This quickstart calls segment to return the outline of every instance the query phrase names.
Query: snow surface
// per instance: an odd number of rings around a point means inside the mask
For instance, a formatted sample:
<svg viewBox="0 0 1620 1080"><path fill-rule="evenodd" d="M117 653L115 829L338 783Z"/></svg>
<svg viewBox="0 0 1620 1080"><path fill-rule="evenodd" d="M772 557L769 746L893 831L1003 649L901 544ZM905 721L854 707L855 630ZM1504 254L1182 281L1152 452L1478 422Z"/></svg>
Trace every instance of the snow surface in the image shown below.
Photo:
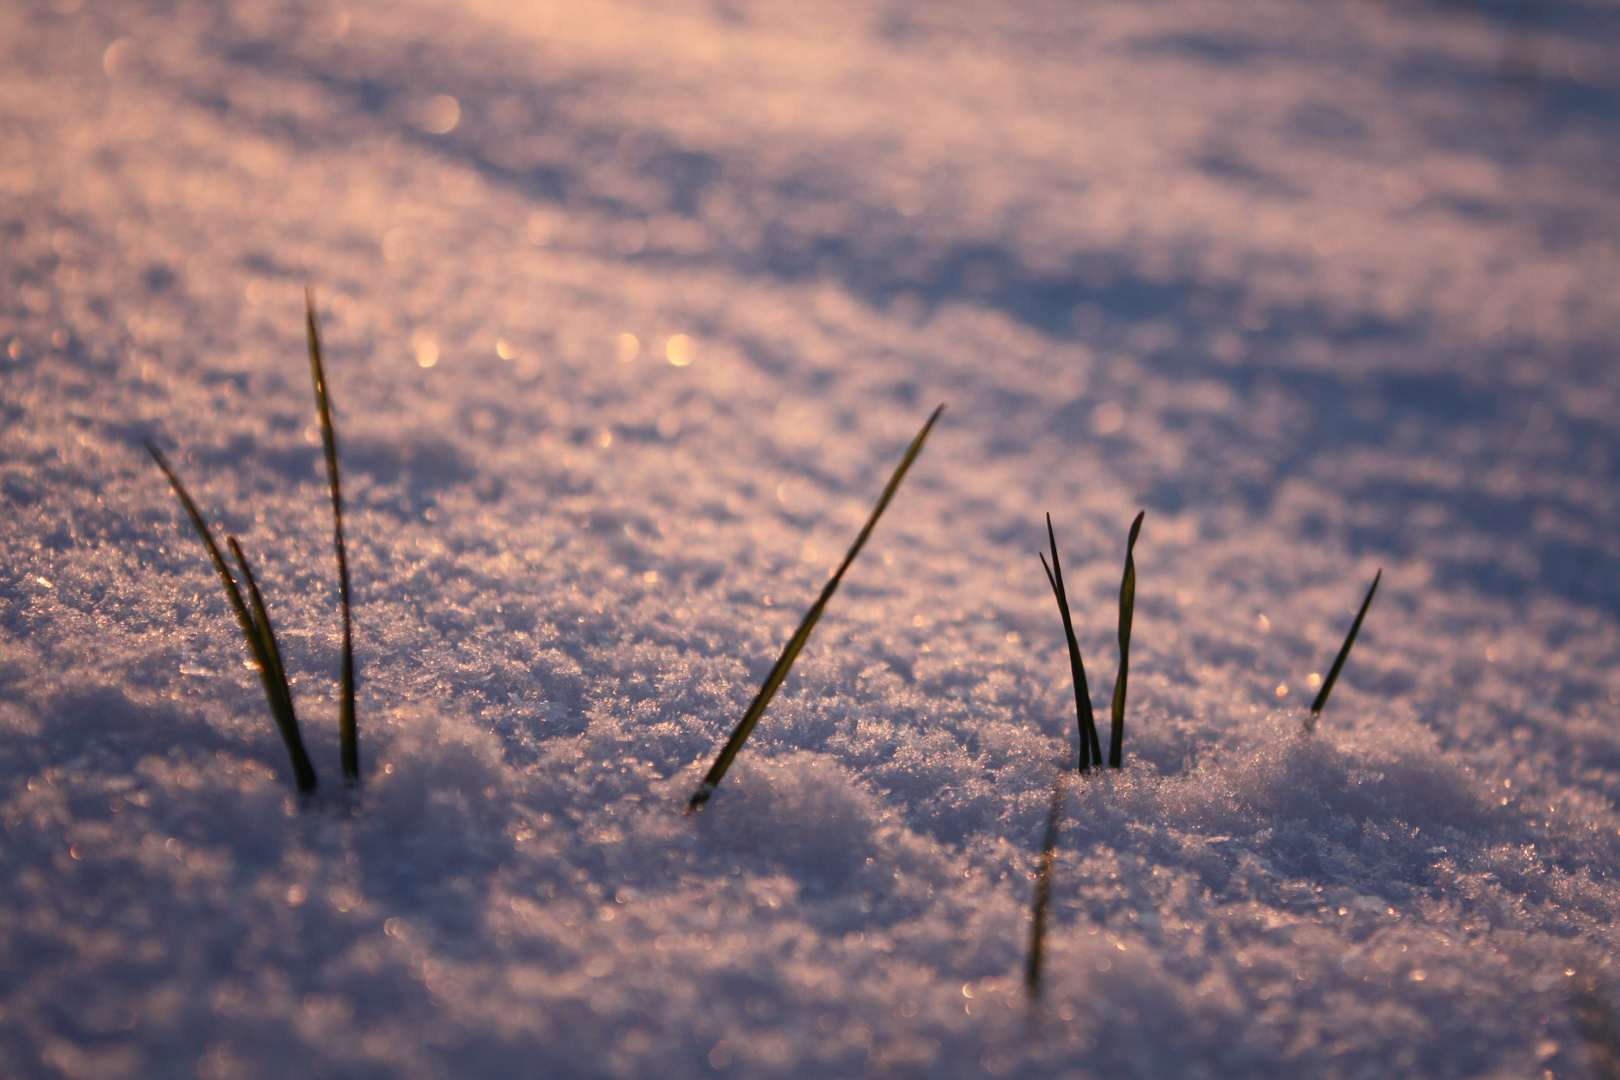
<svg viewBox="0 0 1620 1080"><path fill-rule="evenodd" d="M1008 4L869 0L261 3L25 0L0 6L0 1075L23 1077L1506 1077L1595 1075L1571 1010L1571 972L1613 973L1620 845L1620 367L1620 9L1607 0L1529 4L1243 0ZM1113 615L1126 525L1144 507L1127 770L1083 781L1062 827L1044 999L1031 1011L1020 990L1033 870L1054 772L1071 758L1074 720L1059 622L1035 556L1053 512L1098 705L1113 687ZM326 798L304 810L220 588L141 440L151 436L260 565ZM352 815L336 790L337 589L300 316L304 283L317 288L349 493L367 783ZM705 812L679 811L917 428L937 401L951 407L773 707ZM1377 567L1384 584L1323 722L1303 737L1302 709Z"/></svg>

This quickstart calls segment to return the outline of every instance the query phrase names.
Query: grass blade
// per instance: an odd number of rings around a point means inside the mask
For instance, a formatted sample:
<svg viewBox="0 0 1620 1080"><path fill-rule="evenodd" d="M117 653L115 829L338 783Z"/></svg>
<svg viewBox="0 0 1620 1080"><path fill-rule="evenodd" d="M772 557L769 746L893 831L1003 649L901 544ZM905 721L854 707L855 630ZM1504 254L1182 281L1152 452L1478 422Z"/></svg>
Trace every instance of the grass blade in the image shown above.
<svg viewBox="0 0 1620 1080"><path fill-rule="evenodd" d="M267 691L273 687L272 713L289 751L299 792L310 793L316 789L316 775L302 741L282 658L263 599L250 565L237 539L228 535L227 542L247 587L255 629L261 644L261 654L270 666L270 677L266 679Z"/></svg>
<svg viewBox="0 0 1620 1080"><path fill-rule="evenodd" d="M167 478L205 546L223 586L249 647L263 672L268 670L261 655L261 642L252 618L245 605L237 584L198 508L165 457L149 439L144 445ZM273 691L267 682L266 694L273 699Z"/></svg>
<svg viewBox="0 0 1620 1080"><path fill-rule="evenodd" d="M238 584L194 501L165 457L149 439L145 445L181 502L201 540L220 579L249 649L258 667L269 707L291 755L297 785L301 792L314 791L315 775L303 748L294 717L290 731L284 720L282 701L286 700L286 715L291 716L290 700L278 655L273 656L266 646L266 636L244 601ZM244 575L252 585L256 608L262 610L262 601L242 559ZM272 647L275 641L271 634L269 640Z"/></svg>
<svg viewBox="0 0 1620 1080"><path fill-rule="evenodd" d="M1111 704L1112 721L1109 764L1114 770L1122 767L1125 710L1129 668L1129 650L1132 628L1136 582L1134 550L1146 512L1140 510L1130 527L1119 605L1118 639L1120 654L1120 664Z"/></svg>
<svg viewBox="0 0 1620 1080"><path fill-rule="evenodd" d="M1043 958L1044 941L1049 903L1052 872L1064 803L1066 773L1060 770L1053 789L1032 907L1031 941L1026 971L1025 990L1032 1000L1039 995Z"/></svg>
<svg viewBox="0 0 1620 1080"><path fill-rule="evenodd" d="M1084 773L1094 764L1101 768L1102 755L1082 657L1073 628L1052 522L1048 512L1047 524L1052 561L1050 567L1043 556L1039 556L1057 601L1064 629L1069 655L1076 702L1078 731L1078 771Z"/></svg>
<svg viewBox="0 0 1620 1080"><path fill-rule="evenodd" d="M1320 715L1352 648L1377 589L1381 578L1381 568L1375 573L1375 578L1339 652L1310 710L1312 721Z"/></svg>
<svg viewBox="0 0 1620 1080"><path fill-rule="evenodd" d="M912 442L888 482L871 514L841 563L828 581L792 636L755 697L689 801L687 812L691 813L708 801L809 639L811 633L845 574L863 547L945 408L942 403L932 414Z"/></svg>
<svg viewBox="0 0 1620 1080"><path fill-rule="evenodd" d="M358 784L360 776L355 690L350 581L343 527L342 501L335 429L314 310L312 292L306 288L306 327L314 391L322 434L334 524L334 541L339 575L343 633L340 685L340 755L345 784Z"/></svg>
<svg viewBox="0 0 1620 1080"><path fill-rule="evenodd" d="M237 564L239 581L246 586L248 607L254 632L259 644L259 655L263 656L270 675L275 697L272 706L280 721L291 709L290 698L283 659L268 620L267 610L250 565L236 537L227 534L227 547Z"/></svg>

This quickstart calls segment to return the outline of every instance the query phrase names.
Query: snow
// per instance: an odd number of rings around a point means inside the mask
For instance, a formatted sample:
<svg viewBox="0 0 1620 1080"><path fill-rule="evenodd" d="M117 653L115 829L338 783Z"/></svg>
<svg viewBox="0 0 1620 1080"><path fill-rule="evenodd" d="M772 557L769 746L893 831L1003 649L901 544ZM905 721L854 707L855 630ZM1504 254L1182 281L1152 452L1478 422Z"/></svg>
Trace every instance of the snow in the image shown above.
<svg viewBox="0 0 1620 1080"><path fill-rule="evenodd" d="M1620 200L1620 11L1599 0L1463 5L1363 0L1032 4L632 0L298 3L57 0L0 7L0 551L0 1074L22 1077L1499 1077L1596 1075L1571 995L1613 979L1620 842L1620 367ZM1106 708L1125 528L1144 507L1125 770L1076 782L1060 834L1043 997L1031 1008L1021 987L1034 870L1053 779L1075 744L1061 625L1035 555L1053 513L1096 705ZM303 807L220 585L141 441L166 450L208 515L241 538L265 585L324 795ZM337 579L301 322L306 282L319 302L349 504L365 786L351 803L337 783ZM931 408L950 407L785 685L708 808L682 807ZM1315 733L1301 734L1302 713L1377 568L1384 584Z"/></svg>

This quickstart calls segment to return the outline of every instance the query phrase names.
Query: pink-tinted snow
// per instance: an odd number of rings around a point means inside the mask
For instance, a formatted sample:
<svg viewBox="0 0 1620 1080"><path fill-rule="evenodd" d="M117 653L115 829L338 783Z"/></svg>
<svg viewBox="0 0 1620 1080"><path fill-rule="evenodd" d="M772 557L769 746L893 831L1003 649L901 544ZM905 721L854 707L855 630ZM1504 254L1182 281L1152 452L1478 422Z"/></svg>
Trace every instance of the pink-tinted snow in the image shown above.
<svg viewBox="0 0 1620 1080"><path fill-rule="evenodd" d="M1586 1077L1606 1074L1590 1018L1612 1008L1620 841L1620 198L1620 10L1606 0L982 3L607 0L317 3L24 0L0 10L0 1074L21 1077L800 1077ZM1021 991L1033 873L1054 772L1073 757L1074 714L1061 626L1036 556L1053 513L1096 705L1106 717L1124 532L1144 508L1125 770L1076 783L1059 841L1044 995L1032 1010ZM264 582L325 796L303 809L220 585L142 441L168 451L209 516L241 537ZM318 298L348 494L366 783L349 813L337 779L337 586L301 319L306 282ZM950 410L712 804L685 817L688 797L929 410ZM1376 568L1384 584L1316 732L1300 721Z"/></svg>

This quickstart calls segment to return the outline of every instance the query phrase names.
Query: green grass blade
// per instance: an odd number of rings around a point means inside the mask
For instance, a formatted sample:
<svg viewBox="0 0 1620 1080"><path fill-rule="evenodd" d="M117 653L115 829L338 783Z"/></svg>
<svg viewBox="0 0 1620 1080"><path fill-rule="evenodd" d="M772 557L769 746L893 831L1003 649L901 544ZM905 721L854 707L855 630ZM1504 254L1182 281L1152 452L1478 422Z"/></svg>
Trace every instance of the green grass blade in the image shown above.
<svg viewBox="0 0 1620 1080"><path fill-rule="evenodd" d="M315 791L317 778L302 741L282 658L263 599L250 565L236 538L229 535L227 542L247 587L255 629L260 640L261 652L270 666L265 682L272 699L272 712L290 755L298 789L302 794Z"/></svg>
<svg viewBox="0 0 1620 1080"><path fill-rule="evenodd" d="M251 617L244 603L239 589L203 517L176 473L152 441L146 440L145 446L170 483L172 488L181 502L205 547L225 590L229 601L249 646L263 670L264 666L260 653L260 642Z"/></svg>
<svg viewBox="0 0 1620 1080"><path fill-rule="evenodd" d="M252 626L259 646L258 654L265 658L264 665L271 678L272 694L272 708L279 723L283 722L290 707L290 694L280 650L268 621L267 609L249 563L236 537L228 534L226 540L227 547L234 559L237 569L236 576L245 590Z"/></svg>
<svg viewBox="0 0 1620 1080"><path fill-rule="evenodd" d="M1039 995L1043 960L1044 941L1050 897L1051 880L1064 802L1066 773L1060 770L1053 788L1032 906L1031 939L1026 971L1025 988L1028 996L1033 999Z"/></svg>
<svg viewBox="0 0 1620 1080"><path fill-rule="evenodd" d="M358 784L360 776L356 706L350 581L344 536L341 487L334 422L314 310L312 292L306 288L306 327L314 391L322 434L334 525L334 540L339 577L343 633L340 685L340 747L341 765L346 785Z"/></svg>
<svg viewBox="0 0 1620 1080"><path fill-rule="evenodd" d="M1101 750L1081 652L1075 635L1051 519L1048 512L1047 525L1052 561L1050 565L1038 554L1057 601L1066 637L1077 710L1078 740L1077 770L1084 773L1094 764L1100 767L1102 763Z"/></svg>
<svg viewBox="0 0 1620 1080"><path fill-rule="evenodd" d="M1118 633L1120 664L1111 704L1110 768L1118 769L1122 767L1125 710L1129 669L1129 651L1133 620L1136 585L1134 550L1146 512L1140 510L1130 527L1124 571L1120 593Z"/></svg>
<svg viewBox="0 0 1620 1080"><path fill-rule="evenodd" d="M1337 680L1360 630L1381 579L1381 568L1375 573L1375 578L1339 652L1310 710L1312 720L1320 715Z"/></svg>
<svg viewBox="0 0 1620 1080"><path fill-rule="evenodd" d="M809 639L811 633L845 574L863 547L945 408L942 403L932 414L912 442L895 470L873 510L848 552L807 613L701 783L690 799L687 812L693 812L708 801Z"/></svg>
<svg viewBox="0 0 1620 1080"><path fill-rule="evenodd" d="M240 589L196 504L165 457L149 439L145 445L181 502L205 548L220 579L249 649L259 670L268 705L293 758L293 767L300 791L313 790L315 779L294 726L290 741L282 721L280 698L285 692L284 675L278 688L275 672L280 669L266 649L264 637L243 599ZM308 772L308 787L299 766L300 758Z"/></svg>

